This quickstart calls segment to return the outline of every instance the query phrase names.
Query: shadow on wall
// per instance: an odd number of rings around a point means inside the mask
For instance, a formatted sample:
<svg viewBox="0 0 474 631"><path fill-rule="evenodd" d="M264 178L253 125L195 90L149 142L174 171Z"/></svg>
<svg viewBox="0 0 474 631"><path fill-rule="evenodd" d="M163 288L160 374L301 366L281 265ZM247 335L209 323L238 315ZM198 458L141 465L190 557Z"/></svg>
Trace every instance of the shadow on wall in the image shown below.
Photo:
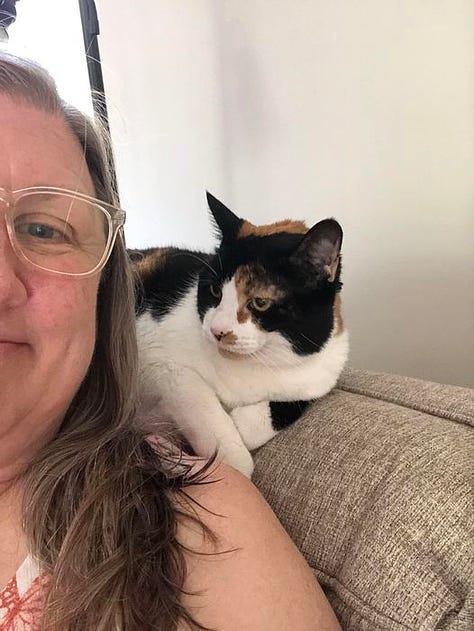
<svg viewBox="0 0 474 631"><path fill-rule="evenodd" d="M427 261L410 263L398 260L391 265L386 261L381 265L367 264L365 268L351 269L346 256L344 269L343 308L345 322L351 337L350 364L377 371L396 373L454 385L474 387L474 291L466 291L464 279L454 274L446 267L442 270L432 268ZM443 292L438 291L440 286L445 288ZM367 336L367 330L374 332Z"/></svg>
<svg viewBox="0 0 474 631"><path fill-rule="evenodd" d="M213 2L211 10L220 93L220 109L221 117L220 126L223 167L223 190L229 199L233 199L239 186L235 179L235 155L246 156L258 162L258 156L266 152L275 129L285 121L277 119L275 103L269 99L270 92L266 85L266 73L259 63L260 56L255 48L255 40L247 31L247 24L241 15L236 14L229 16L225 3Z"/></svg>

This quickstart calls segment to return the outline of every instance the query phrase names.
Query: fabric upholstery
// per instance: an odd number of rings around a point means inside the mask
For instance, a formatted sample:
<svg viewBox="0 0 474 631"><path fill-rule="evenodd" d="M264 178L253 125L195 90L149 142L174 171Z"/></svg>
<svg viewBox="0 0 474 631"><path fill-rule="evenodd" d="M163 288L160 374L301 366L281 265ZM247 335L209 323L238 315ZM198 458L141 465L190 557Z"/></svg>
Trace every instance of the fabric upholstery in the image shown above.
<svg viewBox="0 0 474 631"><path fill-rule="evenodd" d="M304 417L255 453L256 468L253 479L304 555L324 589L345 631L474 631L474 390L401 377L347 369L335 390L311 406Z"/></svg>

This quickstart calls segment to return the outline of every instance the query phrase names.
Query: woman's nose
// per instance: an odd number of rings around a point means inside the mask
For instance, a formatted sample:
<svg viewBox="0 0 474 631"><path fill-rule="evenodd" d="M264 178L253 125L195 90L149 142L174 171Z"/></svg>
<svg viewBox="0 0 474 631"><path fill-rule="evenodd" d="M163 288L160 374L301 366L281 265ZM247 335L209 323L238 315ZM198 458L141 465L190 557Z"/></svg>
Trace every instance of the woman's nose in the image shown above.
<svg viewBox="0 0 474 631"><path fill-rule="evenodd" d="M27 290L20 276L21 264L12 248L7 231L4 217L0 212L0 311L9 310L19 306L25 302L27 298Z"/></svg>

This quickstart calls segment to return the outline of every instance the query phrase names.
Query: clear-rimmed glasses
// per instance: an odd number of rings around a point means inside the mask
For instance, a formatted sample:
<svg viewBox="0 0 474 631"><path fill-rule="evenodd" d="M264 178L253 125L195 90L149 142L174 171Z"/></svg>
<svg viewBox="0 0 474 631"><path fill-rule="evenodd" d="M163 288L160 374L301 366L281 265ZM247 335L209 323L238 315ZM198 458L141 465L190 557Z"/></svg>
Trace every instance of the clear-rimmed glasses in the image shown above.
<svg viewBox="0 0 474 631"><path fill-rule="evenodd" d="M13 249L18 256L33 265L49 272L74 276L85 276L93 274L101 270L108 260L119 230L124 224L126 215L124 211L104 202L84 194L56 187L37 186L11 191L0 188L0 203L6 206L5 218L8 236Z"/></svg>

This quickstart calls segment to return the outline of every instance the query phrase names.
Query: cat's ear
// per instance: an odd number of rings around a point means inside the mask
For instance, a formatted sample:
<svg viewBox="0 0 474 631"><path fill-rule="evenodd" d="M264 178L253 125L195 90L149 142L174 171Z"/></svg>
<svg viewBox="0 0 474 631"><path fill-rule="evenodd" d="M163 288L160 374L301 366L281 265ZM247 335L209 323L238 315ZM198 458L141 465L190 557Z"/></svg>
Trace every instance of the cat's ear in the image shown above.
<svg viewBox="0 0 474 631"><path fill-rule="evenodd" d="M224 240L230 240L236 238L242 224L243 220L237 216L220 201L210 193L207 190L206 193L208 204L216 225L219 231L219 236Z"/></svg>
<svg viewBox="0 0 474 631"><path fill-rule="evenodd" d="M325 277L328 281L333 282L336 278L339 265L343 234L340 224L334 219L326 219L317 223L307 232L291 257L291 262L299 266L303 266L307 269L312 269L317 272L317 277Z"/></svg>

